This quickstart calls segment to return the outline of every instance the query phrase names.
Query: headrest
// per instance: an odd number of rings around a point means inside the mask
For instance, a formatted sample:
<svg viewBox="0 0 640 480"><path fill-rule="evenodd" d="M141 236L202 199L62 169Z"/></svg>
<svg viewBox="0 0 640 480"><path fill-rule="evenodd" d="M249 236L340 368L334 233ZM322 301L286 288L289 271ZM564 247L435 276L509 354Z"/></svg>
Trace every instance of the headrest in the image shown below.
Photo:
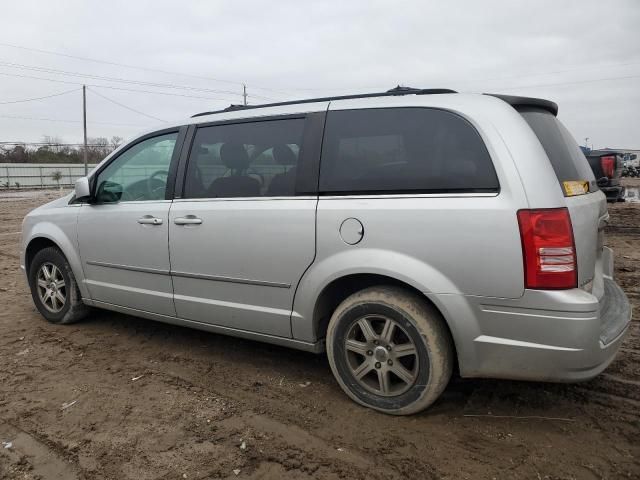
<svg viewBox="0 0 640 480"><path fill-rule="evenodd" d="M297 165L297 159L296 154L292 151L290 147L284 144L280 144L273 147L273 156L276 162L281 165Z"/></svg>
<svg viewBox="0 0 640 480"><path fill-rule="evenodd" d="M225 143L220 150L220 157L223 164L228 168L235 170L244 170L249 166L250 162L249 157L246 150L242 144L230 143Z"/></svg>

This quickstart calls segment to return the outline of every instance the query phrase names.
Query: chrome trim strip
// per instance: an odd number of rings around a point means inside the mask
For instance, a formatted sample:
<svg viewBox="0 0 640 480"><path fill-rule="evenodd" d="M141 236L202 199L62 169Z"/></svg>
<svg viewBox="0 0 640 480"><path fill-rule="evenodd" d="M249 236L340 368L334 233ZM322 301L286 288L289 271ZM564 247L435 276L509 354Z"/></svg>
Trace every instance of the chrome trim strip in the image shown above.
<svg viewBox="0 0 640 480"><path fill-rule="evenodd" d="M291 288L291 285L286 283L266 281L216 275L198 274L190 273L186 272L172 271L143 267L137 267L125 265L94 261L86 261L87 265L97 266L132 271L162 275L172 275L178 277L215 281L272 287L279 288Z"/></svg>
<svg viewBox="0 0 640 480"><path fill-rule="evenodd" d="M215 281L234 283L239 283L243 284L264 286L280 288L290 288L291 284L276 282L247 279L232 277L215 275L199 274L194 274L185 272L171 271L171 275L179 277Z"/></svg>
<svg viewBox="0 0 640 480"><path fill-rule="evenodd" d="M475 342L486 343L509 346L516 347L532 348L546 350L563 351L578 352L583 350L573 348L556 346L536 343L516 340L498 337L483 335L481 335L474 339Z"/></svg>
<svg viewBox="0 0 640 480"><path fill-rule="evenodd" d="M224 197L202 198L178 198L174 199L174 203L201 202L233 202L244 201L242 202L251 201L283 201L287 200L289 201L294 200L298 201L305 200L317 200L318 196L304 196L285 196L269 197L265 196L249 197Z"/></svg>
<svg viewBox="0 0 640 480"><path fill-rule="evenodd" d="M473 198L480 197L484 198L497 197L500 192L483 192L473 193L468 192L464 193L419 193L413 194L409 193L395 194L362 194L332 195L328 194L319 196L320 201L325 200L334 200L365 199L405 199L428 198Z"/></svg>
<svg viewBox="0 0 640 480"><path fill-rule="evenodd" d="M87 261L86 264L88 265L104 267L108 268L121 269L131 271L135 271L145 273L149 273L163 275L168 275L171 273L167 270L158 269L143 267L137 267L125 265L94 261Z"/></svg>
<svg viewBox="0 0 640 480"><path fill-rule="evenodd" d="M482 305L481 310L486 313L504 315L513 315L520 316L562 320L598 320L598 315L584 316L577 316L596 312L568 312L553 310L538 310L542 312L550 312L565 313L565 315L552 315L541 313L525 313L523 308L512 307L512 310L508 310L508 307L487 308L487 305ZM528 310L534 311L534 309L525 309Z"/></svg>

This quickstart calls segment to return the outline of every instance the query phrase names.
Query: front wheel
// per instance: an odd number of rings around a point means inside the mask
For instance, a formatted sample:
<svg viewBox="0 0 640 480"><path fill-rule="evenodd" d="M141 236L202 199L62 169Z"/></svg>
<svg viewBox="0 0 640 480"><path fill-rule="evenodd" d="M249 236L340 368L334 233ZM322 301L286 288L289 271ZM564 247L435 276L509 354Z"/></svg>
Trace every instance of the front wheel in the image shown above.
<svg viewBox="0 0 640 480"><path fill-rule="evenodd" d="M444 390L452 374L454 355L451 337L442 317L424 298L400 288L389 286L367 288L350 296L339 305L330 321L327 334L327 354L331 368L338 382L347 395L360 404L388 414L407 415L421 411L433 403Z"/></svg>
<svg viewBox="0 0 640 480"><path fill-rule="evenodd" d="M29 273L29 283L33 300L38 310L49 322L59 324L68 324L76 322L85 317L89 309L82 301L73 272L65 257L57 248L49 247L38 251L31 262Z"/></svg>

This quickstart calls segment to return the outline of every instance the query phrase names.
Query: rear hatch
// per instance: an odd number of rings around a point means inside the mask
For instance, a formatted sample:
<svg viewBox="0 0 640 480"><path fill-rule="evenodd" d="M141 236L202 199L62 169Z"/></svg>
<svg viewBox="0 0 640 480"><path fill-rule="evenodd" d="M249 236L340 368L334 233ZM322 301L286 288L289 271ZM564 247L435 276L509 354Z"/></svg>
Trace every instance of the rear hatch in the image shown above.
<svg viewBox="0 0 640 480"><path fill-rule="evenodd" d="M604 239L604 229L608 216L605 196L598 189L594 175L587 160L571 135L554 114L545 109L531 106L514 106L519 112L535 133L546 152L556 174L557 179L565 196L566 205L570 213L577 255L578 287L590 292L599 299L604 295L604 283L602 275L602 254Z"/></svg>

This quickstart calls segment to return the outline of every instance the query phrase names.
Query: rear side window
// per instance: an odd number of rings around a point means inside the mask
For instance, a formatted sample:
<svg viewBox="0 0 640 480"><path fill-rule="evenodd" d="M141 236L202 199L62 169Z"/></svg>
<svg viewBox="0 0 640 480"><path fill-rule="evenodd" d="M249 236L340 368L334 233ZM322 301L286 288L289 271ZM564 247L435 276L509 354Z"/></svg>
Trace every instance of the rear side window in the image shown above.
<svg viewBox="0 0 640 480"><path fill-rule="evenodd" d="M590 191L596 190L595 179L587 160L571 135L558 119L551 113L541 109L524 107L516 108L539 139L551 163L561 187L563 187L564 182L585 181L589 183Z"/></svg>
<svg viewBox="0 0 640 480"><path fill-rule="evenodd" d="M250 197L269 196L291 196L295 194L296 178L302 142L304 126L304 118L296 118L199 127L196 131L189 158L185 180L184 198Z"/></svg>
<svg viewBox="0 0 640 480"><path fill-rule="evenodd" d="M319 187L321 193L341 194L354 193L451 192L496 192L500 186L489 154L480 136L473 126L460 116L447 111L425 108L394 108L334 111L328 113L322 155Z"/></svg>

